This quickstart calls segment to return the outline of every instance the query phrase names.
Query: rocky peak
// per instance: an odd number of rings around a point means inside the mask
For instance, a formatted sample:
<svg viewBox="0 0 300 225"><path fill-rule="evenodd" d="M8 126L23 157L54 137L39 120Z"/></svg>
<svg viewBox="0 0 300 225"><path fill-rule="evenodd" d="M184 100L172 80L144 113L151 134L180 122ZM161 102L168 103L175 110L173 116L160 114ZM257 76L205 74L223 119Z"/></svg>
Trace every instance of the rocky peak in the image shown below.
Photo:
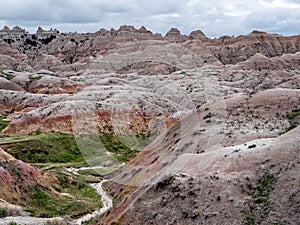
<svg viewBox="0 0 300 225"><path fill-rule="evenodd" d="M5 25L1 31L10 31L10 28L9 27Z"/></svg>
<svg viewBox="0 0 300 225"><path fill-rule="evenodd" d="M136 30L133 26L129 25L124 25L120 26L121 27L117 30L120 32L121 31L130 31L128 32L136 31Z"/></svg>
<svg viewBox="0 0 300 225"><path fill-rule="evenodd" d="M12 32L13 31L17 33L26 33L26 30L19 27L20 26L16 26L12 28Z"/></svg>
<svg viewBox="0 0 300 225"><path fill-rule="evenodd" d="M181 36L181 35L180 31L176 28L172 28L167 32L166 37L171 37L174 36L172 37L177 36Z"/></svg>
<svg viewBox="0 0 300 225"><path fill-rule="evenodd" d="M27 33L28 35L28 32L24 29L23 29L18 26L16 26L11 29L7 26L4 26L2 30L0 30L0 34L2 37L3 38L9 38L9 37L5 35L19 36Z"/></svg>
<svg viewBox="0 0 300 225"><path fill-rule="evenodd" d="M196 31L192 31L189 36L190 39L196 39L203 40L208 39L204 33L200 30L194 30Z"/></svg>
<svg viewBox="0 0 300 225"><path fill-rule="evenodd" d="M251 35L255 35L260 34L258 35L264 34L268 34L266 32L257 30L253 30L250 34Z"/></svg>
<svg viewBox="0 0 300 225"><path fill-rule="evenodd" d="M137 30L141 33L151 33L151 32L147 30L143 25L140 29Z"/></svg>
<svg viewBox="0 0 300 225"><path fill-rule="evenodd" d="M43 35L47 34L45 35L50 34L57 34L60 32L56 29L50 28L50 30L44 30L43 28L39 27L38 28L36 32L37 35Z"/></svg>
<svg viewBox="0 0 300 225"><path fill-rule="evenodd" d="M166 37L166 38L168 41L178 43L183 42L188 39L187 36L185 36L181 35L180 31L176 28L172 28L167 32Z"/></svg>
<svg viewBox="0 0 300 225"><path fill-rule="evenodd" d="M109 31L105 29L104 30L103 28L99 30L95 33L99 36L103 36L110 35L110 34L116 32L114 31Z"/></svg>
<svg viewBox="0 0 300 225"><path fill-rule="evenodd" d="M44 29L40 27L39 26L36 32L38 34L45 32L44 31Z"/></svg>

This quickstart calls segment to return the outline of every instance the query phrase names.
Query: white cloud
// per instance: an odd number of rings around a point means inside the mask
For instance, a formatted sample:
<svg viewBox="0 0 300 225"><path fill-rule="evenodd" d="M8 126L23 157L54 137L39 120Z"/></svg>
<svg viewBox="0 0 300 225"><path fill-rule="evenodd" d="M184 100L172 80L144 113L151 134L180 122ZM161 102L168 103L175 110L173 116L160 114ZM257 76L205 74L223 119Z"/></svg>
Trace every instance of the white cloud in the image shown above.
<svg viewBox="0 0 300 225"><path fill-rule="evenodd" d="M130 24L139 27L143 25L155 32L159 32L164 34L172 27L179 27L183 33L187 34L193 30L197 29L201 29L209 36L234 35L249 33L252 29L260 29L270 32L275 32L283 34L295 34L299 33L300 21L300 3L296 0L229 0L225 1L213 0L166 0L162 1L138 0L129 0L125 1L121 0L50 0L0 0L0 25L8 25L10 26L19 25L31 31L36 30L37 26L42 26L46 28L51 27L57 28L63 31L93 32L103 27L108 29L112 27L117 28L123 24Z"/></svg>
<svg viewBox="0 0 300 225"><path fill-rule="evenodd" d="M297 3L293 1L283 0L275 0L272 2L272 6L280 8L295 9L299 9L300 7L299 2Z"/></svg>

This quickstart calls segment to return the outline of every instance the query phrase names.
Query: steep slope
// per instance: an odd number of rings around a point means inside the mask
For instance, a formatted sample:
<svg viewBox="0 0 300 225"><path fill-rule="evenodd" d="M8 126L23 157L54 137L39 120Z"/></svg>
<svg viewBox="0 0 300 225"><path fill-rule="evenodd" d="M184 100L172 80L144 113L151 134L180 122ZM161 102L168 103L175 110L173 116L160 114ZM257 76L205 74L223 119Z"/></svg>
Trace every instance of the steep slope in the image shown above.
<svg viewBox="0 0 300 225"><path fill-rule="evenodd" d="M202 224L223 224L227 222L235 224L244 224L253 217L255 221L274 222L287 222L281 211L294 210L289 213L291 220L290 224L295 224L299 215L296 210L299 196L290 193L293 203L273 197L288 195L290 191L289 185L295 187L299 180L296 175L299 170L299 149L300 141L298 133L300 127L278 137L289 125L287 118L290 113L299 106L299 90L270 90L255 94L251 98L241 95L236 95L225 100L226 109L218 108L211 106L209 111L205 111L205 108L200 108L198 114L191 114L173 126L148 146L127 166L117 173L119 174L106 186L115 198L117 203L115 209L102 219L98 224L110 224L114 221L121 224L171 224L175 223ZM262 179L268 179L275 191L268 190L268 199L263 203L267 207L266 212L261 209L254 196ZM272 201L276 207L272 208L268 201ZM277 207L280 203L282 207L279 211ZM254 209L247 207L253 204ZM284 103L282 99L290 100ZM220 106L220 101L215 104Z"/></svg>
<svg viewBox="0 0 300 225"><path fill-rule="evenodd" d="M180 171L174 172L170 169L166 169L161 175L162 179L149 185L145 184L141 186L121 205L107 215L97 224L116 224L110 222L115 221L119 224L245 224L270 224L274 223L295 224L299 223L299 186L300 180L298 175L299 169L299 152L300 142L298 132L299 128L278 138L256 140L242 145L219 149L211 153L205 153L201 155L185 154L178 158L173 165L181 165L186 162ZM206 159L210 161L209 165L205 164Z"/></svg>
<svg viewBox="0 0 300 225"><path fill-rule="evenodd" d="M35 187L39 187L43 189L47 192L53 194L51 195L60 196L60 194L53 189L49 181L51 177L44 175L38 170L32 166L14 158L12 156L0 149L0 183L1 187L0 194L0 198L8 202L24 206L30 199L30 195L33 191Z"/></svg>

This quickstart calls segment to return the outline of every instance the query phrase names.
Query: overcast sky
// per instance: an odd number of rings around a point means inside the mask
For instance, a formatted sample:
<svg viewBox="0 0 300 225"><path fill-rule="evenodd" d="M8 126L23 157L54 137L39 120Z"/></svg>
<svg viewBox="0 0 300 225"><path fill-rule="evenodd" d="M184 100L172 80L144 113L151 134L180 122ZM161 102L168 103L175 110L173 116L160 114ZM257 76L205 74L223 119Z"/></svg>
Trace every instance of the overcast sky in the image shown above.
<svg viewBox="0 0 300 225"><path fill-rule="evenodd" d="M116 28L123 24L132 25L138 28L143 25L152 31L164 34L172 27L178 27L183 34L189 34L192 30L201 29L208 37L216 37L224 35L236 35L249 33L253 30L263 30L272 33L277 33L285 35L292 35L300 33L300 0L125 0L17 0L0 0L0 26L8 25L10 27L17 25L27 29L31 32L35 32L38 26L48 29L52 27L64 32L72 31L83 32L94 32L102 28L110 29L111 27Z"/></svg>

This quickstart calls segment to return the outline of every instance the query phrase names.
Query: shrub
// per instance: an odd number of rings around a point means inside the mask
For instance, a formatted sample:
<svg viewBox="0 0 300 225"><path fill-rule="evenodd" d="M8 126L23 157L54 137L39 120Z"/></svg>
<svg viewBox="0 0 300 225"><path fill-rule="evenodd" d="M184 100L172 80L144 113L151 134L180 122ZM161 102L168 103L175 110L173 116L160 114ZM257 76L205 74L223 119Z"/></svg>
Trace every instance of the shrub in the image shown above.
<svg viewBox="0 0 300 225"><path fill-rule="evenodd" d="M0 218L6 217L8 215L8 211L7 208L4 208L0 207Z"/></svg>
<svg viewBox="0 0 300 225"><path fill-rule="evenodd" d="M286 132L287 132L297 127L297 122L295 121L298 116L300 116L300 109L296 109L298 110L293 110L292 113L291 113L287 115L288 122L289 120L290 125L287 129Z"/></svg>
<svg viewBox="0 0 300 225"><path fill-rule="evenodd" d="M2 70L0 70L0 77L4 77L5 79L10 80L14 78L14 75L9 73L6 73Z"/></svg>
<svg viewBox="0 0 300 225"><path fill-rule="evenodd" d="M8 225L18 225L16 222L12 221L11 222L10 221Z"/></svg>
<svg viewBox="0 0 300 225"><path fill-rule="evenodd" d="M0 113L0 131L1 131L10 123L7 121L2 120L6 118L6 116L5 115L1 115Z"/></svg>

